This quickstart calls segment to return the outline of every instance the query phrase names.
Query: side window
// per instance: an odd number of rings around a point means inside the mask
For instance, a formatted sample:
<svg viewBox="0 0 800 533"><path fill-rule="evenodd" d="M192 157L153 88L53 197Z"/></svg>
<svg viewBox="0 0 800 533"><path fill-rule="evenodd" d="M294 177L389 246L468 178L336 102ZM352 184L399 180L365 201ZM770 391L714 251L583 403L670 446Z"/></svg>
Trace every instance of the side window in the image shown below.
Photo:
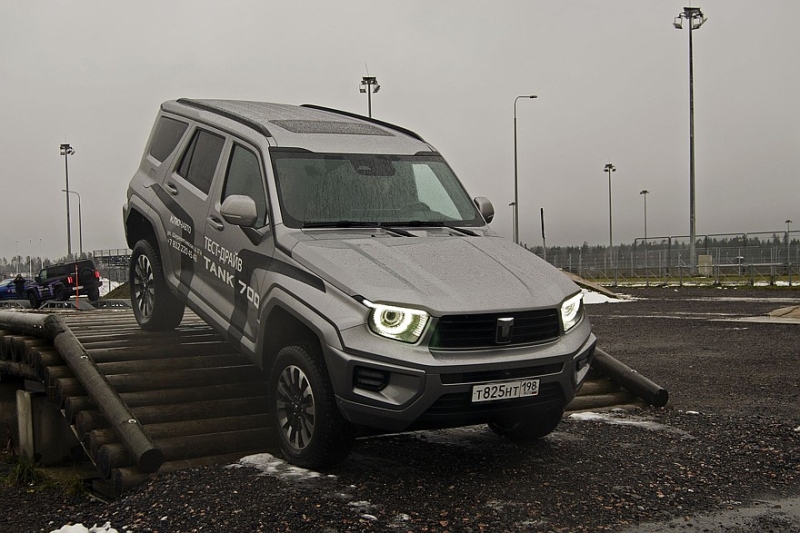
<svg viewBox="0 0 800 533"><path fill-rule="evenodd" d="M266 218L267 206L264 181L257 156L251 151L239 145L234 145L225 180L221 201L232 195L243 195L251 197L255 202L258 216L255 227L260 228L266 224Z"/></svg>
<svg viewBox="0 0 800 533"><path fill-rule="evenodd" d="M224 143L224 138L203 130L198 130L195 134L183 157L177 173L204 193L208 194Z"/></svg>
<svg viewBox="0 0 800 533"><path fill-rule="evenodd" d="M188 124L166 117L161 116L157 125L150 148L149 154L162 163L173 151L177 145L187 128Z"/></svg>

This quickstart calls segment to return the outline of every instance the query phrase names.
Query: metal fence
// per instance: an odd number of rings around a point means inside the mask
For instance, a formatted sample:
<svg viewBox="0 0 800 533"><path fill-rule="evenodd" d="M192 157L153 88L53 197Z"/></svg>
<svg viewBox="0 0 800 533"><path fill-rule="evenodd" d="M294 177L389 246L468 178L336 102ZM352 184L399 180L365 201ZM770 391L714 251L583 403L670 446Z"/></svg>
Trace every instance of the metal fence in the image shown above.
<svg viewBox="0 0 800 533"><path fill-rule="evenodd" d="M546 253L541 247L531 250L555 266L601 284L618 285L634 284L751 285L781 285L800 286L800 242L796 239L781 244L777 238L768 242L753 238L751 234L741 238L740 242L731 243L731 239L725 239L725 244L715 244L707 238L703 238L696 244L697 266L695 273L690 269L688 243L677 238L639 239L632 245L621 245L611 254L608 247L587 247L549 248Z"/></svg>
<svg viewBox="0 0 800 533"><path fill-rule="evenodd" d="M92 253L96 267L103 277L114 283L123 283L128 281L128 272L131 250L126 249L97 250Z"/></svg>

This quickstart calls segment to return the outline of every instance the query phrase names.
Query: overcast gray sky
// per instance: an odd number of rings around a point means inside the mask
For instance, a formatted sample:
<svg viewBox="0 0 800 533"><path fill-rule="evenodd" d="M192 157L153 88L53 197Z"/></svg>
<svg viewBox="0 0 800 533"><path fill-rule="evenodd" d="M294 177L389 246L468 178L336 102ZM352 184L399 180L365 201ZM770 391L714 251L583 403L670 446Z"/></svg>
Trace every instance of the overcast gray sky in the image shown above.
<svg viewBox="0 0 800 533"><path fill-rule="evenodd" d="M0 257L39 255L55 258L66 254L65 175L59 144L68 141L77 152L69 158L70 188L81 194L84 251L125 247L121 213L127 185L139 162L159 104L180 97L242 99L298 104L311 103L367 114L367 97L357 91L361 76L376 75L382 88L373 98L373 116L414 129L443 153L472 196L489 196L498 211L492 228L511 238L513 187L513 103L516 95L537 94L537 100L521 100L517 104L521 241L540 245L539 208L545 209L548 245L608 244L608 181L602 167L610 161L617 167L612 183L615 245L643 235L643 189L647 189L648 236L689 234L688 30L677 31L671 23L686 3L677 0L447 1L145 1L0 1L0 153L2 184ZM800 37L800 2L793 0L709 0L699 3L709 21L694 34L697 233L783 231L789 218L800 231ZM77 200L72 195L73 251L79 248Z"/></svg>

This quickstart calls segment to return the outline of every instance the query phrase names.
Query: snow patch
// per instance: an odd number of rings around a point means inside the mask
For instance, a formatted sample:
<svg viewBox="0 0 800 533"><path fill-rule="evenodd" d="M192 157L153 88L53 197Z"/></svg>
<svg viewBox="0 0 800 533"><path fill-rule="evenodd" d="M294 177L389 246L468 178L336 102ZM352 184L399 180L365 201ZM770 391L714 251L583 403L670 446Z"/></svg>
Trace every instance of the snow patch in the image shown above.
<svg viewBox="0 0 800 533"><path fill-rule="evenodd" d="M620 303L634 300L631 298L612 298L598 292L590 291L586 289L582 289L584 304L590 305L594 304L611 303Z"/></svg>
<svg viewBox="0 0 800 533"><path fill-rule="evenodd" d="M228 468L236 468L249 467L257 469L264 475L275 477L284 481L305 481L317 479L323 476L318 472L309 470L288 464L287 462L267 453L262 453L244 457L234 464L228 466ZM326 476L331 477L335 478L335 476Z"/></svg>
<svg viewBox="0 0 800 533"><path fill-rule="evenodd" d="M584 412L572 413L568 419L580 421L597 421L613 425L626 425L643 428L652 431L660 431L680 434L690 438L694 438L688 433L679 429L652 421L636 417L627 417L623 418L606 413L601 413L588 411Z"/></svg>
<svg viewBox="0 0 800 533"><path fill-rule="evenodd" d="M113 528L109 522L107 522L102 526L95 525L89 529L82 524L70 525L66 525L56 530L52 530L51 533L119 533L117 529ZM131 530L126 530L125 533L131 533Z"/></svg>

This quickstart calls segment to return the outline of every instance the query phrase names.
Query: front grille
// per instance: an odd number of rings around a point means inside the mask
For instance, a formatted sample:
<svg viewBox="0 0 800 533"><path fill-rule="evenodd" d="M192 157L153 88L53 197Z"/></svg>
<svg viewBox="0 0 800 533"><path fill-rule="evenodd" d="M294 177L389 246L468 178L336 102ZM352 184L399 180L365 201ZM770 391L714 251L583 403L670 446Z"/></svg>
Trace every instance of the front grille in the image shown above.
<svg viewBox="0 0 800 533"><path fill-rule="evenodd" d="M541 343L557 339L560 333L559 317L556 309L541 310L498 314L454 315L444 316L439 319L432 337L430 345L431 349L449 350L468 349L479 349ZM513 318L514 322L509 339L503 339L508 342L498 342L498 320L502 318Z"/></svg>

